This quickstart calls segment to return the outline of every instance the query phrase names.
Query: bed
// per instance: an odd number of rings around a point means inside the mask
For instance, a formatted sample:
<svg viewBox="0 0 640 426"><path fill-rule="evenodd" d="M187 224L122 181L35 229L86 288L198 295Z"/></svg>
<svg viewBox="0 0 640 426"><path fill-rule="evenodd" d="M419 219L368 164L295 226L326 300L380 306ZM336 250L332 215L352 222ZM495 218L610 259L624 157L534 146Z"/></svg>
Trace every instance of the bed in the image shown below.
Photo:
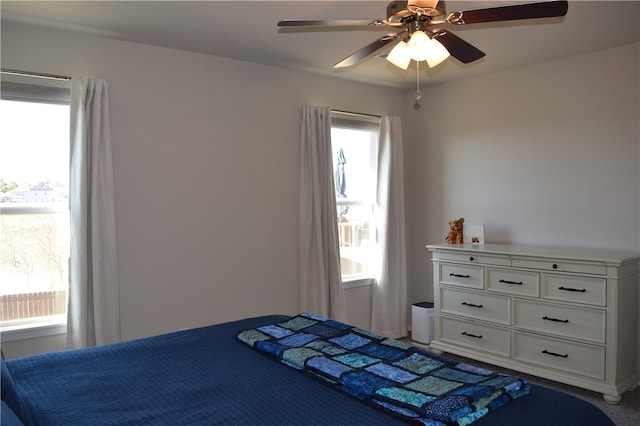
<svg viewBox="0 0 640 426"><path fill-rule="evenodd" d="M14 425L248 425L384 425L407 424L408 420L420 424L436 425L445 423L412 420L337 388L324 377L315 377L258 348L260 330L297 320L300 316L268 315L98 347L43 354L2 361L2 425ZM561 425L600 426L613 424L602 411L588 402L558 391L526 383L526 392L519 391L518 397L476 419L473 425ZM414 356L422 356L422 349L408 348ZM361 336L372 337L363 331Z"/></svg>

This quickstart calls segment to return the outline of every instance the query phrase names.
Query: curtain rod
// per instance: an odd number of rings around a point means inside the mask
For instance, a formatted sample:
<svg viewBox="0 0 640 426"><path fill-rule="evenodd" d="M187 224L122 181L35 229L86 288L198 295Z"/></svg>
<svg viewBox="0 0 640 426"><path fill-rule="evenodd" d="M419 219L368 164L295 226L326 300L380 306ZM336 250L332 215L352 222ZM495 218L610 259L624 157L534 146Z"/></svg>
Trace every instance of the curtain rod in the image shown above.
<svg viewBox="0 0 640 426"><path fill-rule="evenodd" d="M31 72L25 71L17 70L2 68L0 71L1 73L13 75L33 77L50 79L57 80L71 80L71 77L67 76L51 74Z"/></svg>
<svg viewBox="0 0 640 426"><path fill-rule="evenodd" d="M382 117L380 115L368 114L341 110L333 109L330 111L343 114L359 116L363 117L367 117L379 119Z"/></svg>

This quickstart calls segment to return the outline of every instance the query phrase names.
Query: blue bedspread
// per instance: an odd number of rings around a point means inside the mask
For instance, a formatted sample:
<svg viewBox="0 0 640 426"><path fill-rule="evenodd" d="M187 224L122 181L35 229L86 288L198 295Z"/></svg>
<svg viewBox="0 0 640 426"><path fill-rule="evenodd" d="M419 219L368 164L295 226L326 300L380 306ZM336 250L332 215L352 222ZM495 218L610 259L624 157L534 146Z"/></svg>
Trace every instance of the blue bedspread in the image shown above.
<svg viewBox="0 0 640 426"><path fill-rule="evenodd" d="M402 420L376 409L255 351L235 337L239 331L284 321L291 316L270 315L188 330L100 347L36 355L2 362L2 404L0 408L2 425L12 425L20 420L27 425L67 426L138 425L180 425L351 426L355 425L388 426L406 424ZM591 404L570 395L531 384L531 394L519 398L478 420L473 426L540 426L600 426L612 424L603 413ZM18 419L10 412L18 405Z"/></svg>
<svg viewBox="0 0 640 426"><path fill-rule="evenodd" d="M456 362L393 339L389 339L352 326L310 313L303 313L291 319L240 332L238 339L294 368L322 380L351 395L402 418L431 426L466 425L517 398L529 393L529 386L521 379Z"/></svg>

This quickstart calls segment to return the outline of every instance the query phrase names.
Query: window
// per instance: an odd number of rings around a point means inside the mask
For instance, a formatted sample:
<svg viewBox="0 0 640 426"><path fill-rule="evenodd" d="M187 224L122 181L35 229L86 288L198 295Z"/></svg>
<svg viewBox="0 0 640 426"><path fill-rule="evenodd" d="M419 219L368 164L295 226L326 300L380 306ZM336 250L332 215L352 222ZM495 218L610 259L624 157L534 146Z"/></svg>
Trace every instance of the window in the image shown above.
<svg viewBox="0 0 640 426"><path fill-rule="evenodd" d="M0 323L3 341L65 332L67 302L70 229L68 194L69 190L69 90L67 81L25 82L25 77L6 76L3 72L2 95L0 102Z"/></svg>
<svg viewBox="0 0 640 426"><path fill-rule="evenodd" d="M336 198L342 277L346 287L372 283L373 273L371 262L374 257L375 229L373 222L374 205L376 193L379 118L338 112L332 111L332 131L331 135L336 193Z"/></svg>

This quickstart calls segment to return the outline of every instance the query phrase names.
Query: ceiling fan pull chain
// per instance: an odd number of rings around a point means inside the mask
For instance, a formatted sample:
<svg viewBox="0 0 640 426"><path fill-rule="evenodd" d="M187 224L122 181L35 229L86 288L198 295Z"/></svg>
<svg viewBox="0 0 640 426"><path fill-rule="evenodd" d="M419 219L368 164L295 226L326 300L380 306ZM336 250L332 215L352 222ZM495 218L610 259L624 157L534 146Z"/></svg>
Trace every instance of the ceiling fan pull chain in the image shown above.
<svg viewBox="0 0 640 426"><path fill-rule="evenodd" d="M420 61L416 61L416 86L415 101L417 102L421 99L422 95L421 90L420 92L419 73L419 69Z"/></svg>

